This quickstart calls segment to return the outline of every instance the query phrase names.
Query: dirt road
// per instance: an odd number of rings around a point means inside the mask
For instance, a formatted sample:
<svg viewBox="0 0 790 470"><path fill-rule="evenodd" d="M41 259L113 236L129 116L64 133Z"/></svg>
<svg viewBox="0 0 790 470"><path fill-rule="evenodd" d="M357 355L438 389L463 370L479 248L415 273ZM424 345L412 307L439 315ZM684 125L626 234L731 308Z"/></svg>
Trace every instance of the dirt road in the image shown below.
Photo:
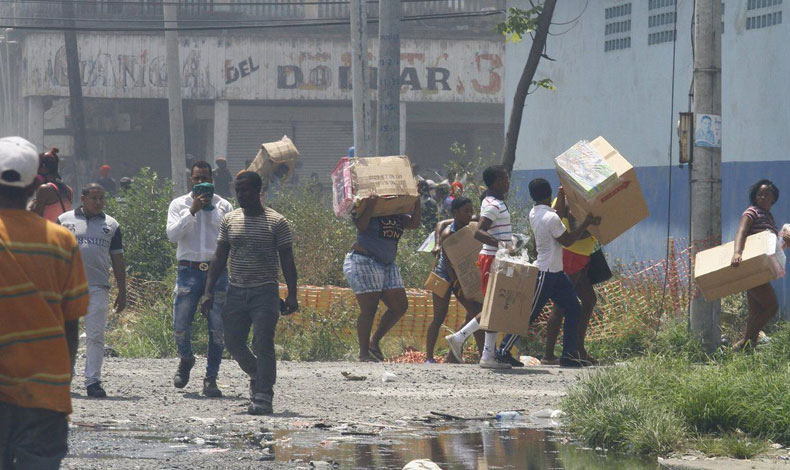
<svg viewBox="0 0 790 470"><path fill-rule="evenodd" d="M466 417L483 417L504 410L525 410L523 414L556 407L567 386L575 382L581 371L542 366L501 372L483 370L475 365L437 365L279 362L273 416L259 417L246 414L248 402L248 382L245 375L233 361L223 361L218 382L225 396L220 399L207 399L200 394L206 361L199 358L187 388L179 390L171 386L177 360L142 359L138 360L109 358L103 366L103 381L109 397L105 399L87 399L80 375L74 379L72 390L74 412L71 418L70 453L63 463L64 468L83 469L180 468L270 468L283 469L310 468L309 457L301 456L292 461L272 461L270 444L285 435L288 430L311 429L317 433L330 431L347 439L373 438L388 430L406 430L423 425L424 418L434 412ZM397 375L393 382L382 382L385 371ZM360 381L349 381L341 372L367 378ZM83 370L81 360L76 371Z"/></svg>

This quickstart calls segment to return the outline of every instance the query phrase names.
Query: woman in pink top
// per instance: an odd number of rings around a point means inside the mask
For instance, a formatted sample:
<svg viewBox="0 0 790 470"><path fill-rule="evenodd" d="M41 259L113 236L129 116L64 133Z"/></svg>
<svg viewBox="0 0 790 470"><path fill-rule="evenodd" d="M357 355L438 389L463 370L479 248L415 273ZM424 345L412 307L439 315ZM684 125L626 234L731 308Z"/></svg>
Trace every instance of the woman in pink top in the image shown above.
<svg viewBox="0 0 790 470"><path fill-rule="evenodd" d="M53 148L48 152L40 155L39 176L43 177L43 183L37 190L30 210L53 222L57 220L58 216L72 209L72 202L73 192L71 188L62 182L59 172L59 160L57 148Z"/></svg>

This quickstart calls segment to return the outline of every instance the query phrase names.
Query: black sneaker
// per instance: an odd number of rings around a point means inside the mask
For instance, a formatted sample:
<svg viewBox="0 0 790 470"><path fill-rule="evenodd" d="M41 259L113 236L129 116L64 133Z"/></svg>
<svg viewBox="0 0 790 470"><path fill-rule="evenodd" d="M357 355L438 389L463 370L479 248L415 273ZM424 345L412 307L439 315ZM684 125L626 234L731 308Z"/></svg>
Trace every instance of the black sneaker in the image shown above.
<svg viewBox="0 0 790 470"><path fill-rule="evenodd" d="M203 383L203 395L207 397L214 398L218 398L222 397L222 392L218 387L216 383L216 378L212 377L205 377Z"/></svg>
<svg viewBox="0 0 790 470"><path fill-rule="evenodd" d="M195 363L195 358L193 357L189 359L181 359L176 373L173 380L173 383L176 388L184 388L188 384L190 376L190 372Z"/></svg>
<svg viewBox="0 0 790 470"><path fill-rule="evenodd" d="M271 404L266 402L260 401L253 401L248 407L248 414L253 415L269 415L273 414L273 408Z"/></svg>
<svg viewBox="0 0 790 470"><path fill-rule="evenodd" d="M524 367L524 363L515 358L509 353L501 355L497 354L497 359L502 362L508 363L513 367Z"/></svg>
<svg viewBox="0 0 790 470"><path fill-rule="evenodd" d="M569 368L573 368L592 367L593 363L589 361L576 357L561 357L559 361L560 367Z"/></svg>
<svg viewBox="0 0 790 470"><path fill-rule="evenodd" d="M103 398L107 397L105 390L101 387L101 382L97 382L87 386L86 392L88 397L97 398Z"/></svg>

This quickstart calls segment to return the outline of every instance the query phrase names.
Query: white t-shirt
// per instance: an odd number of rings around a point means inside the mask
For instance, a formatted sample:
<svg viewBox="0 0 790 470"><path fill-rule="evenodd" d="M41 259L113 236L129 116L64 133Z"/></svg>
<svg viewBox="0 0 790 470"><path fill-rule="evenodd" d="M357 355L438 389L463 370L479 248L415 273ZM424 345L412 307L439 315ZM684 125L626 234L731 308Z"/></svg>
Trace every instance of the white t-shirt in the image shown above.
<svg viewBox="0 0 790 470"><path fill-rule="evenodd" d="M481 218L486 218L492 221L492 225L487 232L497 240L505 242L511 241L512 237L512 231L511 220L508 207L504 201L492 196L486 196L481 204ZM483 244L480 255L496 255L497 247Z"/></svg>
<svg viewBox="0 0 790 470"><path fill-rule="evenodd" d="M531 210L529 216L530 224L535 237L537 252L538 254L536 264L540 271L559 272L563 271L563 266L562 245L555 239L567 231L556 211L547 205L536 205Z"/></svg>

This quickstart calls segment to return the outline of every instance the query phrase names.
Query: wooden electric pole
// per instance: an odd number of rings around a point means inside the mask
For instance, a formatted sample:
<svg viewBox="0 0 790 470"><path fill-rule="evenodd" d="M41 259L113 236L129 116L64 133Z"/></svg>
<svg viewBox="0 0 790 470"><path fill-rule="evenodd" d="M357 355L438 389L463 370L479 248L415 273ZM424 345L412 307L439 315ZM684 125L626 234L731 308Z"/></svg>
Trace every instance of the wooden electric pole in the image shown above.
<svg viewBox="0 0 790 470"><path fill-rule="evenodd" d="M369 76L367 38L367 16L365 0L351 0L350 4L351 14L352 75L352 88L353 92L352 99L355 157L367 157L372 156L373 152L371 133L371 106L369 92Z"/></svg>
<svg viewBox="0 0 790 470"><path fill-rule="evenodd" d="M400 0L379 1L379 29L378 76L377 141L377 155L398 155L402 153L400 146L400 36L401 4Z"/></svg>
<svg viewBox="0 0 790 470"><path fill-rule="evenodd" d="M171 1L163 5L164 22L165 28L172 28L165 31L166 46L167 80L170 139L170 151L172 178L175 193L180 195L187 193L187 184L185 166L185 148L181 86L181 77L178 32L171 29L177 27L177 5Z"/></svg>
<svg viewBox="0 0 790 470"><path fill-rule="evenodd" d="M695 115L705 114L721 116L721 24L722 20L720 0L695 0L694 57L693 90ZM698 250L721 243L721 147L695 147L693 161L690 166L691 188L691 239ZM711 353L717 349L721 341L720 324L720 301L708 302L699 294L692 302L690 320L692 331L701 338L705 351Z"/></svg>
<svg viewBox="0 0 790 470"><path fill-rule="evenodd" d="M80 71L79 58L75 19L75 3L71 1L65 1L62 5L62 11L67 25L64 34L68 81L69 85L69 104L72 136L74 148L73 147L76 180L74 184L78 188L90 181L90 175L97 170L90 157L87 140L84 112L84 106L82 90L82 79Z"/></svg>

